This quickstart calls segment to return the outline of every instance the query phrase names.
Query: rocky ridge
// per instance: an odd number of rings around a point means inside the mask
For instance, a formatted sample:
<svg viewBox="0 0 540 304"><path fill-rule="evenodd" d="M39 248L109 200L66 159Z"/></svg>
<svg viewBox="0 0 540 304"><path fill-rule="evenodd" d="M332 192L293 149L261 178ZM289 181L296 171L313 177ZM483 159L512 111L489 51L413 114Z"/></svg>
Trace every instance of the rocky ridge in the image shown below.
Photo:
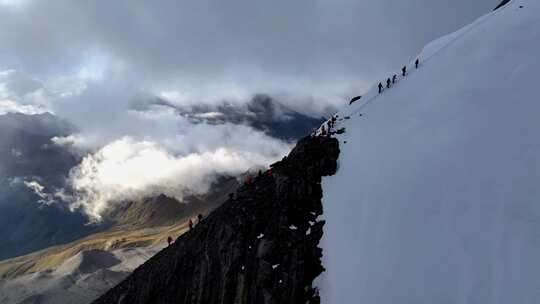
<svg viewBox="0 0 540 304"><path fill-rule="evenodd" d="M271 166L272 170L254 178L252 182L243 186L223 204L193 229L178 238L175 243L160 252L133 272L128 278L96 300L94 304L111 303L284 303L319 303L317 290L312 287L312 282L324 269L321 264L322 253L318 245L322 236L324 221L318 221L317 217L322 214L322 191L320 183L322 177L336 173L339 145L336 139L324 137L307 137L300 140L288 156Z"/></svg>

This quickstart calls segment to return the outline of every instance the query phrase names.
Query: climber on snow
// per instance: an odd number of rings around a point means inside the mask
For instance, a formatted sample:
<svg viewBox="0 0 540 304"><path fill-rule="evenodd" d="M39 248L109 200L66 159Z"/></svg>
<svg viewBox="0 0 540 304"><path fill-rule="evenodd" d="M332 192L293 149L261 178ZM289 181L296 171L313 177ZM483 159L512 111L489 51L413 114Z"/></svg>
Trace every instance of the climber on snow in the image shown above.
<svg viewBox="0 0 540 304"><path fill-rule="evenodd" d="M387 81L386 87L389 88L390 88L391 84L391 81L389 77L387 80Z"/></svg>
<svg viewBox="0 0 540 304"><path fill-rule="evenodd" d="M402 76L406 76L406 69L407 69L405 65L402 69Z"/></svg>
<svg viewBox="0 0 540 304"><path fill-rule="evenodd" d="M396 82L397 76L395 73L392 78L392 83L395 84Z"/></svg>
<svg viewBox="0 0 540 304"><path fill-rule="evenodd" d="M418 69L419 65L419 59L416 59L415 64L416 69Z"/></svg>
<svg viewBox="0 0 540 304"><path fill-rule="evenodd" d="M379 94L382 93L383 86L381 82L380 82L378 86L379 92Z"/></svg>
<svg viewBox="0 0 540 304"><path fill-rule="evenodd" d="M170 236L168 236L167 240L169 247L173 241L173 238Z"/></svg>

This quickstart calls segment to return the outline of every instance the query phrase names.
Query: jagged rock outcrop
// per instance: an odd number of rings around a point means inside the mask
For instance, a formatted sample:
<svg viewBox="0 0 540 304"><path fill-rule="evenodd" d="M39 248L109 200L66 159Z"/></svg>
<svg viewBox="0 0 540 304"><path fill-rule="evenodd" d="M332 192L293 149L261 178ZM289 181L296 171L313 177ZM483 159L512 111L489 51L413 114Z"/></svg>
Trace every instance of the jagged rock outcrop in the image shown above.
<svg viewBox="0 0 540 304"><path fill-rule="evenodd" d="M321 200L322 196L321 176L335 174L339 152L338 141L332 138L307 137L300 140L288 157L272 165L272 174L264 174L253 179L252 183L240 187L235 195L212 213L192 230L178 238L176 242L156 255L132 273L128 278L93 303L97 304L190 303L210 304L215 303L318 303L318 295L311 282L324 270L320 260L322 253L318 246L324 222L316 219L322 212Z"/></svg>
<svg viewBox="0 0 540 304"><path fill-rule="evenodd" d="M494 10L494 11L504 6L510 2L512 0L502 0L502 2L498 5L497 6Z"/></svg>

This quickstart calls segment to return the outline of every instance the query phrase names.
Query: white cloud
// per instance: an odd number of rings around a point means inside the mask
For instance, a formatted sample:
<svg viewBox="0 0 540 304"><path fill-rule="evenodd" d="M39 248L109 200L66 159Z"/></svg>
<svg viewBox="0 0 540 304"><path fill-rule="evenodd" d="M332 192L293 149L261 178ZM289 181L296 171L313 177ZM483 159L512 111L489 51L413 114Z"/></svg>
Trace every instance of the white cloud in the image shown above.
<svg viewBox="0 0 540 304"><path fill-rule="evenodd" d="M0 71L0 98L10 98L21 97L40 89L43 87L43 84L38 80L26 74L16 70L11 69L7 70Z"/></svg>
<svg viewBox="0 0 540 304"><path fill-rule="evenodd" d="M223 117L224 115L223 113L219 112L207 112L203 113L198 113L193 115L193 117L205 119L218 118Z"/></svg>
<svg viewBox="0 0 540 304"><path fill-rule="evenodd" d="M46 108L38 105L29 105L21 104L15 101L5 99L7 100L0 100L0 115L8 113L21 113L31 115L44 113L50 111Z"/></svg>
<svg viewBox="0 0 540 304"><path fill-rule="evenodd" d="M89 136L83 136L80 134L73 134L66 136L56 136L50 139L56 145L68 148L73 152L76 152L76 154L83 153L86 151L91 150L92 146L93 148L96 140L88 137Z"/></svg>
<svg viewBox="0 0 540 304"><path fill-rule="evenodd" d="M45 187L43 186L38 182L34 180L30 181L23 181L24 185L31 190L38 196L41 198L37 202L40 203L44 205L50 205L56 202L56 201L53 194L48 193L45 191Z"/></svg>
<svg viewBox="0 0 540 304"><path fill-rule="evenodd" d="M22 151L18 149L13 149L15 148L11 149L11 155L16 158L21 158L23 155Z"/></svg>
<svg viewBox="0 0 540 304"><path fill-rule="evenodd" d="M329 0L313 1L309 0L260 2L240 0L226 1L204 0L192 2L187 6L183 2L164 0L157 4L144 1L81 1L59 0L42 1L0 0L7 5L26 3L16 14L8 10L0 10L0 40L2 44L0 66L16 67L28 73L46 79L68 77L76 79L70 92L78 92L88 80L110 82L120 78L129 83L132 89L139 89L154 95L162 95L181 104L218 101L225 99L245 100L254 93L277 94L292 94L296 102L311 98L326 105L345 102L344 97L360 93L377 79L386 76L414 56L425 43L442 34L454 30L493 8L498 0L406 0L402 1L386 0Z"/></svg>
<svg viewBox="0 0 540 304"><path fill-rule="evenodd" d="M0 72L0 115L11 112L17 112L27 114L38 114L46 112L52 112L50 108L50 98L49 93L44 87L42 82L24 73L14 70L4 70Z"/></svg>
<svg viewBox="0 0 540 304"><path fill-rule="evenodd" d="M99 221L108 208L123 200L131 200L162 193L181 199L187 194L201 194L206 192L218 174L238 175L255 166L267 165L282 156L282 150L268 151L249 151L222 147L199 153L192 153L181 156L174 155L157 143L149 141L138 141L129 137L125 137L107 145L95 153L85 157L81 163L71 171L69 179L75 194L71 199L71 209L81 208L92 220ZM282 145L278 146L282 149L289 148Z"/></svg>

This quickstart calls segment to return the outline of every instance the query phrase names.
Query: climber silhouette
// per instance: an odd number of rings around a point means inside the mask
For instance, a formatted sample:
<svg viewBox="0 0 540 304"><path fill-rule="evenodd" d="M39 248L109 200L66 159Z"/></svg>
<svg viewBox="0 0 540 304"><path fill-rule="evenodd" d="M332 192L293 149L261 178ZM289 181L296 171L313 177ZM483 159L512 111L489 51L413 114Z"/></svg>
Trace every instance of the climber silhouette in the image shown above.
<svg viewBox="0 0 540 304"><path fill-rule="evenodd" d="M395 73L392 78L392 83L395 84L396 82L397 76Z"/></svg>
<svg viewBox="0 0 540 304"><path fill-rule="evenodd" d="M169 247L173 241L172 237L170 236L168 236L167 240Z"/></svg>
<svg viewBox="0 0 540 304"><path fill-rule="evenodd" d="M381 94L383 87L382 83L380 82L378 86L379 92L379 94Z"/></svg>
<svg viewBox="0 0 540 304"><path fill-rule="evenodd" d="M407 69L405 65L402 69L402 76L406 76L406 69Z"/></svg>
<svg viewBox="0 0 540 304"><path fill-rule="evenodd" d="M193 222L190 218L188 224L190 230L193 229Z"/></svg>
<svg viewBox="0 0 540 304"><path fill-rule="evenodd" d="M391 81L389 77L387 80L387 81L386 87L389 88L390 88L391 84Z"/></svg>
<svg viewBox="0 0 540 304"><path fill-rule="evenodd" d="M247 176L246 174L245 181L245 185L251 185L253 179L251 175L249 173Z"/></svg>
<svg viewBox="0 0 540 304"><path fill-rule="evenodd" d="M418 69L419 65L419 59L416 59L415 64L416 69Z"/></svg>

